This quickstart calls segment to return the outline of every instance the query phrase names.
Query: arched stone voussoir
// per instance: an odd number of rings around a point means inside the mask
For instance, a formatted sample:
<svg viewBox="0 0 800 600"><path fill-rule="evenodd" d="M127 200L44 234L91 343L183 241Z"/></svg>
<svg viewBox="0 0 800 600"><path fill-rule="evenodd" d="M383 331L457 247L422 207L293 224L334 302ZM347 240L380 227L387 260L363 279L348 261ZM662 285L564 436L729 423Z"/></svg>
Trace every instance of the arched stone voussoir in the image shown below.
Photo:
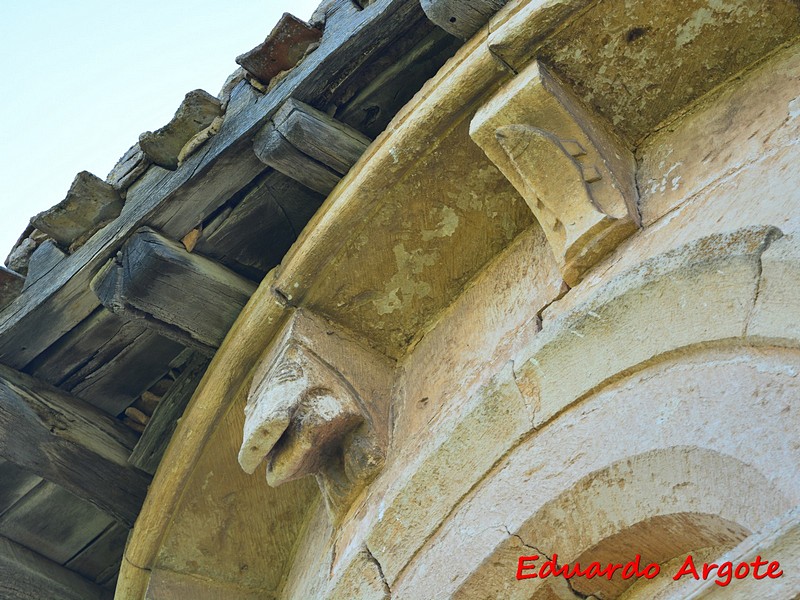
<svg viewBox="0 0 800 600"><path fill-rule="evenodd" d="M793 233L774 241L764 253L761 258L762 269L757 298L747 328L747 336L779 344L783 341L800 340L800 235Z"/></svg>
<svg viewBox="0 0 800 600"><path fill-rule="evenodd" d="M492 552L459 588L453 597L462 600L470 598L552 599L550 586L564 584L556 578L515 580L519 556L538 555L537 566L555 555L559 566L580 562L582 569L595 560L602 565L628 562L641 555L640 564L660 564L703 548L730 549L791 506L791 501L772 491L769 481L755 468L733 457L703 448L681 446L654 450L620 460L585 476L568 489L536 510ZM636 582L635 578L624 580L618 573L613 579L576 577L570 581L571 588L584 596L616 597Z"/></svg>
<svg viewBox="0 0 800 600"><path fill-rule="evenodd" d="M757 226L709 236L647 260L605 284L585 301L545 324L532 345L515 358L517 381L523 393L535 408L535 426L540 427L571 404L607 383L658 357L692 346L724 340L741 340L748 335L748 327L759 292L762 270L761 257L783 234L772 226ZM773 324L790 316L777 316L773 309L768 316ZM796 345L795 341L784 341L780 345ZM800 253L789 256L793 261Z"/></svg>
<svg viewBox="0 0 800 600"><path fill-rule="evenodd" d="M800 384L800 350L795 348L752 346L741 339L737 345L701 345L652 363L588 396L562 417L553 420L517 445L460 504L391 586L396 598L424 598L425 590L436 589L449 595L501 556L498 549L505 548L516 557L534 553L512 534L518 533L528 545L569 559L640 521L671 514L715 514L752 532L800 502L800 484L796 476L800 448L784 442L797 430L800 413L794 406ZM608 500L601 513L561 502L564 498L598 495L616 485L619 502ZM516 586L516 566L502 574L509 588ZM629 463L637 466L632 474L624 470ZM634 556L639 542L630 544ZM477 594L472 597L503 597Z"/></svg>

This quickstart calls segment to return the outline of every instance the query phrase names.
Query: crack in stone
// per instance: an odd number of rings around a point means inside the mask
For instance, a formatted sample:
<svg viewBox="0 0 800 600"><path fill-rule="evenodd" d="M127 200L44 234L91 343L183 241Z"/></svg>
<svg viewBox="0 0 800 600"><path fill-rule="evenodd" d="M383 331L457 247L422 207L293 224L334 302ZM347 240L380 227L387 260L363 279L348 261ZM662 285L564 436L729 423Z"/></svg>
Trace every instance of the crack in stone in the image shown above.
<svg viewBox="0 0 800 600"><path fill-rule="evenodd" d="M766 235L761 247L758 252L757 261L757 268L755 290L752 303L748 311L742 335L747 338L750 326L752 318L757 306L762 287L763 279L763 255L770 247L773 242L783 237L784 233L777 228L772 228Z"/></svg>
<svg viewBox="0 0 800 600"><path fill-rule="evenodd" d="M503 525L506 532L509 536L517 539L525 547L534 551L548 560L552 560L551 556L532 545L527 543L520 535L511 532L507 526ZM593 595L586 595L574 589L570 580L566 578L563 578L569 591L577 598L584 600L590 600L596 597Z"/></svg>
<svg viewBox="0 0 800 600"><path fill-rule="evenodd" d="M532 430L536 429L535 425L536 421L536 411L535 402L524 393L523 392L519 384L515 360L510 360L511 368L511 373L517 391L529 411L529 419ZM541 328L539 324L539 329Z"/></svg>
<svg viewBox="0 0 800 600"><path fill-rule="evenodd" d="M365 552L369 560L374 563L377 569L383 585L385 593L387 594L387 598L392 598L392 592L384 573L382 566L374 555L369 547L365 544L364 546Z"/></svg>
<svg viewBox="0 0 800 600"><path fill-rule="evenodd" d="M572 289L563 279L558 294L549 301L537 311L536 316L538 324L538 332L542 332L544 325L544 313L549 307L558 302Z"/></svg>

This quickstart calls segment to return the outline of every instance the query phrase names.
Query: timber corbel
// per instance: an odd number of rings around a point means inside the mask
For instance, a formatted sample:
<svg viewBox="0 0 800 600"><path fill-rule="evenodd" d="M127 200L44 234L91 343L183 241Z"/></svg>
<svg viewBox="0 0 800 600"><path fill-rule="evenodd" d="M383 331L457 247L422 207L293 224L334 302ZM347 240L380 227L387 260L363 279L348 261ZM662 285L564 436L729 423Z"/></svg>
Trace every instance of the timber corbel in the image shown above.
<svg viewBox="0 0 800 600"><path fill-rule="evenodd" d="M421 7L431 21L442 29L460 39L465 40L470 38L487 22L494 13L506 4L506 0L420 0Z"/></svg>
<svg viewBox="0 0 800 600"><path fill-rule="evenodd" d="M103 304L111 311L140 321L166 337L211 356L257 286L253 283L212 260L186 251L181 245L160 235L148 228L141 228L124 246L118 258L107 263L91 282L91 288Z"/></svg>
<svg viewBox="0 0 800 600"><path fill-rule="evenodd" d="M259 159L276 170L317 192L327 195L355 163L370 143L368 138L353 128L339 122L322 112L294 99L288 99L254 139L254 150Z"/></svg>

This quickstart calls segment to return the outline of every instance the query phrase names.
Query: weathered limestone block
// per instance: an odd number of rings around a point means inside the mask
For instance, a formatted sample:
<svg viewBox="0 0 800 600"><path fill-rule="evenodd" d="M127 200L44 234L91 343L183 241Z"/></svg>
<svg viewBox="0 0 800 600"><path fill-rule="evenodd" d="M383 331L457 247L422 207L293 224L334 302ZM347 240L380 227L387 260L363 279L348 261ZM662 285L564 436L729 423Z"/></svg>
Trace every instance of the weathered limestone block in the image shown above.
<svg viewBox="0 0 800 600"><path fill-rule="evenodd" d="M577 284L585 272L606 255L639 226L634 157L598 118L590 114L568 89L554 79L538 62L534 62L499 91L476 115L471 123L470 134L523 197L545 231L557 259L561 263L565 281L572 286Z"/></svg>
<svg viewBox="0 0 800 600"><path fill-rule="evenodd" d="M367 539L367 545L383 568L384 575L391 585L415 553L440 525L450 511L475 483L480 480L502 455L532 429L533 411L515 384L512 365L508 364L496 377L477 392L475 401L458 421L454 428L443 428L439 433L437 447L413 466L410 477L400 482L384 501L385 506Z"/></svg>
<svg viewBox="0 0 800 600"><path fill-rule="evenodd" d="M137 142L123 155L109 173L106 179L106 181L117 189L123 192L135 182L147 169L150 166L151 162L141 149Z"/></svg>
<svg viewBox="0 0 800 600"><path fill-rule="evenodd" d="M224 600L228 599L245 600L275 600L276 596L268 591L260 589L253 589L222 581L215 581L166 569L153 569L143 600L159 600L168 598L174 600Z"/></svg>
<svg viewBox="0 0 800 600"><path fill-rule="evenodd" d="M25 278L13 271L4 267L0 266L0 310L8 305L18 296L24 288Z"/></svg>
<svg viewBox="0 0 800 600"><path fill-rule="evenodd" d="M523 392L536 406L535 425L541 426L566 407L614 375L661 355L696 344L744 336L759 282L761 255L781 233L770 227L753 227L726 234L713 235L651 259L610 281L593 296L545 325L529 350L518 361L517 380Z"/></svg>
<svg viewBox="0 0 800 600"><path fill-rule="evenodd" d="M774 340L788 339L800 343L800 239L797 234L785 236L773 242L761 257L762 271L756 302L748 326L747 335Z"/></svg>
<svg viewBox="0 0 800 600"><path fill-rule="evenodd" d="M506 4L506 0L421 0L421 7L431 21L449 33L465 41L478 31L489 19L494 13Z"/></svg>
<svg viewBox="0 0 800 600"><path fill-rule="evenodd" d="M42 277L50 272L66 255L57 245L53 240L44 240L34 251L31 255L28 264L28 269L23 290L27 288Z"/></svg>
<svg viewBox="0 0 800 600"><path fill-rule="evenodd" d="M726 344L701 346L651 362L630 376L625 372L520 443L450 514L445 524L423 548L392 589L397 598L424 598L426 590L435 589L445 598L533 598L533 585L520 586L514 578L516 556L499 566L500 550L511 541L510 531L545 553L557 552L563 561L572 561L604 539L611 541L632 525L662 515L685 513L713 515L753 532L800 502L800 482L796 476L800 448L784 440L793 439L800 414L793 408L799 387L800 352L793 349L752 347L735 340ZM637 551L667 537L646 536L626 546L625 561ZM691 522L673 530L696 538L709 533ZM477 587L465 586L463 596L451 592L469 578ZM715 536L726 536L727 527L716 528ZM635 332L627 330L627 337L636 344ZM501 588L488 589L492 581ZM453 568L456 551L458 569Z"/></svg>
<svg viewBox="0 0 800 600"><path fill-rule="evenodd" d="M34 227L48 235L65 248L81 244L99 229L113 220L120 214L124 202L116 189L89 172L83 171L76 176L65 199L55 206L33 217L31 223Z"/></svg>
<svg viewBox="0 0 800 600"><path fill-rule="evenodd" d="M387 600L391 599L391 593L387 584L383 577L380 566L367 550L358 553L340 577L333 582L324 597L328 600Z"/></svg>
<svg viewBox="0 0 800 600"><path fill-rule="evenodd" d="M397 415L393 428L397 442L416 436L435 437L437 428L431 426L431 419L440 419L443 411L458 410L460 399L468 399L476 389L501 368L516 351L531 344L540 328L534 316L559 296L562 283L561 275L549 251L545 236L539 227L533 226L523 232L465 288L463 292L438 319L436 326L425 334L403 364L399 377L396 399Z"/></svg>
<svg viewBox="0 0 800 600"><path fill-rule="evenodd" d="M335 337L341 343L334 347L319 335L327 337L336 335L331 326L303 312L298 312L264 359L253 382L246 407L243 441L239 454L239 463L248 474L265 461L267 481L273 487L311 474L317 479L332 521L337 523L367 483L373 479L383 465L388 438L388 398L373 395L379 393L388 394L388 376L380 359L375 359L343 334ZM343 360L358 361L345 370L341 365Z"/></svg>
<svg viewBox="0 0 800 600"><path fill-rule="evenodd" d="M276 25L263 43L236 58L236 62L263 84L268 84L270 80L281 72L291 69L304 57L309 50L311 45L316 43L322 38L322 31L310 25L288 13L284 13Z"/></svg>
<svg viewBox="0 0 800 600"><path fill-rule="evenodd" d="M797 200L798 180L796 169L784 166L797 158L797 140L800 136L800 91L797 82L800 77L800 53L795 46L785 49L744 76L709 94L708 100L675 123L652 136L637 151L641 159L637 178L641 192L640 206L644 225L651 224L698 195L714 194L723 197L725 206L734 206L733 199L751 191L752 186L744 186L735 179L748 170L759 171L752 180L758 189L754 198L743 198L735 212L751 222L771 223L786 231L780 217L792 219ZM770 171L781 176L769 176Z"/></svg>
<svg viewBox="0 0 800 600"><path fill-rule="evenodd" d="M140 135L139 142L141 149L152 162L167 169L174 170L178 167L178 157L183 147L194 136L211 125L214 120L223 114L219 100L207 92L200 89L189 92L186 96L172 119L168 124L154 132L149 131Z"/></svg>

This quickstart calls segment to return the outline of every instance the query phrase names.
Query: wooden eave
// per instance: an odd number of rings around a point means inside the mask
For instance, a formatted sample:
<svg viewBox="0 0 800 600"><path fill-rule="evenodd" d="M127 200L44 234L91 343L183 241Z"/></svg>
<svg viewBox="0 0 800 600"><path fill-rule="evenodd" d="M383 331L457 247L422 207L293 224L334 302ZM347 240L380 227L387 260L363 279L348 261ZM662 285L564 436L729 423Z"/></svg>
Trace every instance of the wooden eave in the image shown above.
<svg viewBox="0 0 800 600"><path fill-rule="evenodd" d="M392 326L376 326L381 320L361 309L376 300L373 291L383 289L397 271L382 268L385 257L391 257L403 233L420 231L419 223L437 224L440 205L420 191L419 198L407 193L409 181L416 181L420 190L442 178L457 192L468 188L475 181L461 181L452 173L444 177L436 169L443 157L465 151L458 159L472 158L475 171L489 162L481 153L470 155L468 125L473 112L526 64L544 52L556 56L576 38L575 44L592 43L591 30L581 25L615 6L583 0L567 0L545 3L523 0L511 2L488 21L398 113L326 199L282 261L281 265L264 278L226 337L189 406L152 485L126 552L118 592L120 598L140 598L154 573L160 570L159 557L187 496L191 496L205 470L213 466L237 470L235 460L245 395L259 358L296 308L309 309L346 326L392 359L401 359L484 265L502 251L516 235L532 224L530 214L520 208L522 201L507 182L490 179L497 206L508 210L509 224L505 231L493 229L491 211L473 221L471 231L497 234L468 244L464 238L429 235L415 251L435 251L449 259L426 263L428 280L439 282L429 300L408 303L392 314ZM649 131L677 115L700 96L736 73L734 64L730 71L718 74L719 81L708 80L692 97L669 98L629 129L624 142L631 152ZM598 111L636 110L620 92ZM794 28L781 39L768 41L769 51L798 34ZM238 473L232 486L257 486L255 482L241 480ZM259 510L257 506L237 506L241 515ZM765 51L756 47L749 60L760 60ZM693 76L703 81L702 69L696 66ZM611 15L626 25L625 15ZM630 77L644 77L640 71Z"/></svg>
<svg viewBox="0 0 800 600"><path fill-rule="evenodd" d="M76 250L42 272L0 314L0 359L4 406L11 408L0 421L10 427L30 422L37 428L35 435L5 436L0 467L8 474L0 484L0 529L15 530L23 526L25 502L37 502L29 508L46 512L64 488L76 495L73 527L80 529L90 513L96 530L80 547L47 556L47 530L25 539L30 550L44 554L40 563L8 556L5 565L52 564L54 573L64 564L86 578L113 587L117 568L98 574L91 552L113 556L121 547L143 499L150 475L118 459L120 452L129 457L135 443L119 419L122 410L164 375L173 378L173 404L151 420L148 444L132 454L136 465L152 473L187 401L224 334L207 328L183 338L187 323L170 324L171 315L182 315L181 300L155 314L161 321L153 328L153 314L133 314L151 299L135 279L122 301L107 284L103 295L99 278L128 253L138 252L135 240L149 235L160 248L148 264L175 260L188 270L185 288L203 281L204 264L191 273L196 261L218 261L222 271L234 269L242 284L226 274L229 288L250 294L266 270L277 263L324 197L274 170L254 154L253 138L290 99L343 119L344 127L361 127L359 135L376 136L395 112L457 47L458 42L428 22L417 0L379 0L362 6L349 0L325 1L316 14L324 30L321 42L292 69L265 89L256 82L240 81L234 88L219 130L173 171L152 164L126 191L123 212ZM264 247L270 258L240 261L225 255L224 242L240 237L246 242L266 236L275 242ZM122 370L135 374L110 398L96 383L112 367L117 370L106 377L112 384ZM91 429L120 430L115 449L87 432ZM206 235L185 252L179 241L206 225ZM278 200L287 204L270 208L281 220L266 223L261 205ZM81 426L76 433L59 423L73 421L73 413L58 414L62 406L80 415ZM85 453L103 457L108 470L94 473ZM35 457L44 443L57 454L49 463ZM135 360L148 360L148 370L137 377L133 355L141 348ZM84 343L88 338L104 340L100 349ZM166 477L178 466L161 463ZM112 470L126 473L124 485Z"/></svg>

